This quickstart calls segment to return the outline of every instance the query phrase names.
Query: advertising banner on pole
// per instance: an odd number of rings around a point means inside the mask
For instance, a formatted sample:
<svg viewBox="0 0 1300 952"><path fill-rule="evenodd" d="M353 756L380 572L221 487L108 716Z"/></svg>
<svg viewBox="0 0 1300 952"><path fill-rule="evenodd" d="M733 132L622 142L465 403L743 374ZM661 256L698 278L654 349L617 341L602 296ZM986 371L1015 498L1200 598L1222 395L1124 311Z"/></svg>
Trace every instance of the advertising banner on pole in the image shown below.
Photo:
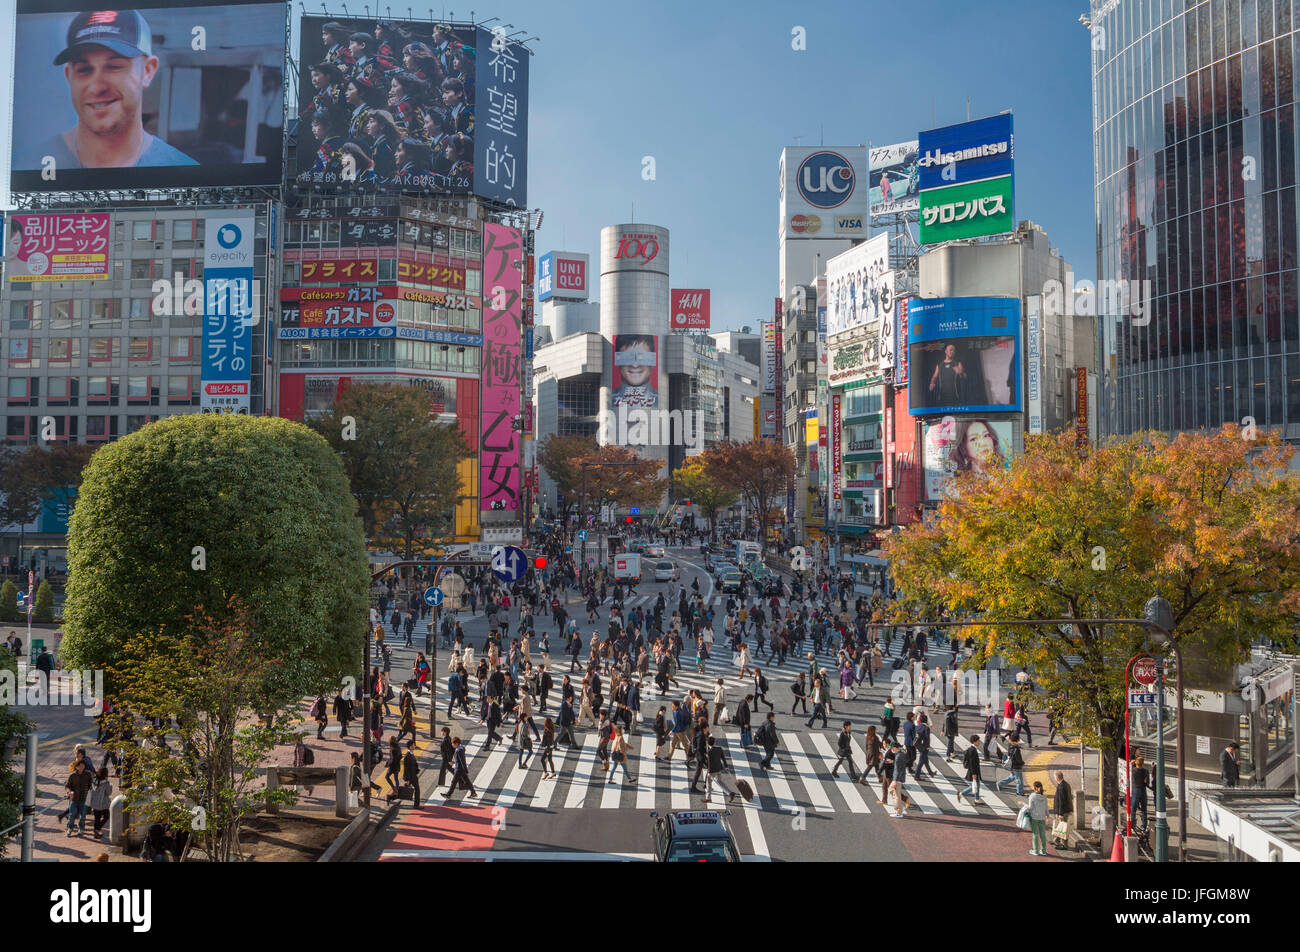
<svg viewBox="0 0 1300 952"><path fill-rule="evenodd" d="M710 325L710 289L671 289L670 294L670 325L673 330L694 329L708 329Z"/></svg>
<svg viewBox="0 0 1300 952"><path fill-rule="evenodd" d="M205 301L201 369L200 405L202 412L228 412L249 413L251 402L252 330L259 322L260 294L256 293L253 276L255 214L251 210L211 215L205 220L204 273Z"/></svg>
<svg viewBox="0 0 1300 952"><path fill-rule="evenodd" d="M1031 295L1027 298L1026 309L1027 339L1026 344L1026 393L1028 416L1028 424L1027 433L1032 434L1040 434L1044 432L1043 407L1041 384L1042 343L1041 310L1041 295Z"/></svg>
<svg viewBox="0 0 1300 952"><path fill-rule="evenodd" d="M862 244L832 258L827 262L826 271L828 305L827 332L828 338L863 326L878 324L885 314L893 312L893 274L889 269L889 236L881 232Z"/></svg>
<svg viewBox="0 0 1300 952"><path fill-rule="evenodd" d="M520 509L519 487L521 482L521 432L515 429L515 420L521 413L522 319L522 276L523 242L519 230L506 226L485 222L483 241L483 321L482 386L480 420L480 512Z"/></svg>

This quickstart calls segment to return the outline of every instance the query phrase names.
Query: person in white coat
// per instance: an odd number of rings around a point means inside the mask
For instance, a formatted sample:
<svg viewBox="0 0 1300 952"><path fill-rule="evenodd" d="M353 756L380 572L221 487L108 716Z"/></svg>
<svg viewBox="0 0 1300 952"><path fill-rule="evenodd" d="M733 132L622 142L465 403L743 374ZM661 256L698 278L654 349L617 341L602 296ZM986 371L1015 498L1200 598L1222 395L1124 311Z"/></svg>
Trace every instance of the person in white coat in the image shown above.
<svg viewBox="0 0 1300 952"><path fill-rule="evenodd" d="M730 722L730 715L727 709L727 695L723 678L717 678L713 694L713 705L714 709L712 723L717 726L720 717L725 722Z"/></svg>

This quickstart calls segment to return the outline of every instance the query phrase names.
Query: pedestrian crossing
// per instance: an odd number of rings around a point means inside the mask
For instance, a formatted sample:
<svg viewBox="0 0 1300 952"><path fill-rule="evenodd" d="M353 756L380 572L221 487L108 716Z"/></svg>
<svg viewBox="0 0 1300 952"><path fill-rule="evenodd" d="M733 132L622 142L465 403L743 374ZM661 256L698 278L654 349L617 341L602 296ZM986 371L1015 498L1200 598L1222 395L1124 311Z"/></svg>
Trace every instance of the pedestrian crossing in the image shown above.
<svg viewBox="0 0 1300 952"><path fill-rule="evenodd" d="M654 738L643 733L629 736L628 781L621 768L604 770L597 754L595 734L579 734L577 747L554 750L557 779L543 779L538 749L521 765L518 749L507 740L484 751L485 732L467 741L467 757L477 799L465 801L466 792L459 790L448 800L445 786L432 790L424 801L427 807L467 801L481 807L543 811L585 809L680 810L704 806L722 808L729 805L726 793L714 782L707 797L689 792L696 765L674 751L665 761L654 758ZM791 815L797 813L870 815L889 813L881 782L870 772L867 787L850 780L846 763L832 776L838 754L832 733L781 731L779 747L770 769L761 768L762 748L741 749L739 731L717 729L712 735L723 745L733 772L726 777L729 785L742 778L753 787L755 795L751 804L729 803L768 813ZM994 789L992 782L1006 773L986 763L979 804L956 796L967 785L958 758L949 764L937 750L930 757L936 776L904 783L914 811L924 815L1014 819L1022 799ZM853 740L855 770L860 771L866 757L860 735Z"/></svg>

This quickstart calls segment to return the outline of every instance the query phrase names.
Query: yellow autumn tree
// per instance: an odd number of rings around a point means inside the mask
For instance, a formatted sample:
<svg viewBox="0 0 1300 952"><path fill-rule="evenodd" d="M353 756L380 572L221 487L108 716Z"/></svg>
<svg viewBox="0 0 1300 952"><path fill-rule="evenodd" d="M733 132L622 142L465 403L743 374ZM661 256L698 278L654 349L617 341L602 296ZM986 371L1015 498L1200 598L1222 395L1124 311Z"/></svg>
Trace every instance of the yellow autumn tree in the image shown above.
<svg viewBox="0 0 1300 952"><path fill-rule="evenodd" d="M1126 661L1146 644L1140 627L1099 624L1089 619L1141 618L1146 600L1159 595L1171 602L1174 622L1171 636L1188 656L1223 666L1246 659L1252 644L1265 640L1294 644L1300 603L1300 479L1286 468L1292 451L1272 433L1246 440L1240 428L1230 425L1217 432L1184 433L1172 439L1156 432L1117 439L1081 458L1071 434L1027 438L1026 452L1005 471L959 475L933 520L908 527L885 543L901 598L898 619L988 620L990 624L964 629L979 645L972 665L995 654L1029 671L1045 691L1062 699L1065 723L1103 750L1103 804L1115 816L1118 790L1116 756L1123 747L1124 675ZM1079 619L1071 625L998 626L994 620Z"/></svg>

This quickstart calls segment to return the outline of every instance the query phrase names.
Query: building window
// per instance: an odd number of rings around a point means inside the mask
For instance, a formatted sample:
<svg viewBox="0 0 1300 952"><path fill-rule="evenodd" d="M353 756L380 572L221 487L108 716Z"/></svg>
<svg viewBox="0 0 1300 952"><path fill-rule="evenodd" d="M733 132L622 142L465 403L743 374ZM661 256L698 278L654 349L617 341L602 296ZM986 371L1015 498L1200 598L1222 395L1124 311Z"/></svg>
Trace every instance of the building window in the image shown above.
<svg viewBox="0 0 1300 952"><path fill-rule="evenodd" d="M134 240L152 240L153 236L153 221L137 221L133 223L133 233L132 235Z"/></svg>
<svg viewBox="0 0 1300 952"><path fill-rule="evenodd" d="M88 364L92 365L111 363L116 359L118 352L118 343L116 338L104 337L93 337L88 340L88 350L87 354Z"/></svg>
<svg viewBox="0 0 1300 952"><path fill-rule="evenodd" d="M116 377L95 377L88 377L87 398L87 404L97 403L102 404L117 405L119 393L119 385Z"/></svg>
<svg viewBox="0 0 1300 952"><path fill-rule="evenodd" d="M150 323L152 320L152 298L134 298L129 300L129 312L131 321L137 323Z"/></svg>
<svg viewBox="0 0 1300 952"><path fill-rule="evenodd" d="M127 432L132 433L137 431L150 422L150 417L143 415L129 415L127 418Z"/></svg>
<svg viewBox="0 0 1300 952"><path fill-rule="evenodd" d="M50 363L59 362L80 362L80 340L75 338L71 339L63 338L53 338L48 340L48 359Z"/></svg>
<svg viewBox="0 0 1300 952"><path fill-rule="evenodd" d="M179 241L188 240L194 240L195 232L195 224L193 220L175 220L172 224L172 234L173 240Z"/></svg>
<svg viewBox="0 0 1300 952"><path fill-rule="evenodd" d="M128 361L133 363L148 362L156 363L160 355L159 338L155 337L130 337L128 343Z"/></svg>
<svg viewBox="0 0 1300 952"><path fill-rule="evenodd" d="M148 400L150 395L149 376L131 376L127 378L127 400L136 402Z"/></svg>
<svg viewBox="0 0 1300 952"><path fill-rule="evenodd" d="M192 360L192 346L193 338L189 336L171 336L169 340L169 357L172 362L188 362Z"/></svg>
<svg viewBox="0 0 1300 952"><path fill-rule="evenodd" d="M173 375L168 377L168 403L189 403L191 396L190 376Z"/></svg>
<svg viewBox="0 0 1300 952"><path fill-rule="evenodd" d="M131 276L132 280L148 280L152 278L152 260L134 260L131 265Z"/></svg>
<svg viewBox="0 0 1300 952"><path fill-rule="evenodd" d="M27 434L27 422L28 418L25 416L11 415L6 418L6 434L7 438L12 440L21 439L25 439Z"/></svg>
<svg viewBox="0 0 1300 952"><path fill-rule="evenodd" d="M10 377L8 380L8 397L10 401L20 400L24 401L28 399L29 395L29 385L27 377Z"/></svg>
<svg viewBox="0 0 1300 952"><path fill-rule="evenodd" d="M86 416L86 435L87 439L106 439L108 431L108 418L104 416Z"/></svg>
<svg viewBox="0 0 1300 952"><path fill-rule="evenodd" d="M68 300L51 302L50 318L50 330L66 330L72 328L72 301Z"/></svg>
<svg viewBox="0 0 1300 952"><path fill-rule="evenodd" d="M110 299L95 299L90 302L90 314L89 327L94 328L103 328L116 326L115 302Z"/></svg>

